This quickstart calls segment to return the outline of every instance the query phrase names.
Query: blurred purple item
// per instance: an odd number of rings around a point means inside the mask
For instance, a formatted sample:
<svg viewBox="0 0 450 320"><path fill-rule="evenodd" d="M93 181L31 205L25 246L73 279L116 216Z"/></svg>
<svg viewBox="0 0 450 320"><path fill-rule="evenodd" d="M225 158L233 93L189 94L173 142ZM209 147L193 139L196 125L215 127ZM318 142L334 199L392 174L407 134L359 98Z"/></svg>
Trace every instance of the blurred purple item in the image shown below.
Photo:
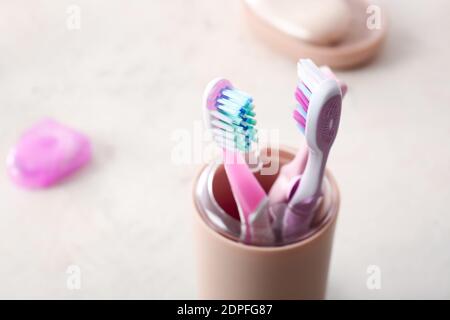
<svg viewBox="0 0 450 320"><path fill-rule="evenodd" d="M9 175L14 182L23 187L30 188L43 188L50 187L73 173L88 163L91 158L91 145L89 140L86 136L51 119L44 119L25 132L20 139L18 143L10 152L7 162Z"/></svg>

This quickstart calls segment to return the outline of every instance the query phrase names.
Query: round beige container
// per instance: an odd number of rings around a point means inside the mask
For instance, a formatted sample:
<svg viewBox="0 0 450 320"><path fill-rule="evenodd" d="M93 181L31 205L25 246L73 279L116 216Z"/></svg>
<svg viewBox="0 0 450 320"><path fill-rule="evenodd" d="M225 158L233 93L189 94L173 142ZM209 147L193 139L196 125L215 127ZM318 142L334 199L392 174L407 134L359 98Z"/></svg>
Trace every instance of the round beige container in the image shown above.
<svg viewBox="0 0 450 320"><path fill-rule="evenodd" d="M276 50L282 52L296 61L300 58L310 58L320 65L327 65L332 68L345 69L357 67L370 61L375 57L382 47L386 38L388 27L388 22L386 10L381 4L372 0L346 0L351 10L352 19L349 33L344 39L337 44L333 45L318 45L307 42L287 34L279 30L263 19L254 12L245 0L242 0L244 15L248 20L250 28L263 40ZM367 11L374 2L380 11L380 24L378 29L368 29L367 22L370 16Z"/></svg>
<svg viewBox="0 0 450 320"><path fill-rule="evenodd" d="M337 185L331 174L327 171L326 176L331 187L329 193L325 195L325 201L330 203L326 212L319 212L318 216L324 217L317 224L314 231L306 238L298 242L284 246L272 247L259 247L242 244L226 237L213 230L205 218L203 209L199 208L196 201L194 218L197 255L197 262L199 293L200 299L325 299L328 272L332 248L334 231L339 207L340 199ZM224 187L216 190L214 194L217 200L226 211L236 209L222 165L213 176L216 184ZM279 162L280 166L288 162L293 158L293 154L282 148L279 152ZM271 185L276 179L276 175L258 177L265 189L269 189ZM197 178L194 187L199 182Z"/></svg>

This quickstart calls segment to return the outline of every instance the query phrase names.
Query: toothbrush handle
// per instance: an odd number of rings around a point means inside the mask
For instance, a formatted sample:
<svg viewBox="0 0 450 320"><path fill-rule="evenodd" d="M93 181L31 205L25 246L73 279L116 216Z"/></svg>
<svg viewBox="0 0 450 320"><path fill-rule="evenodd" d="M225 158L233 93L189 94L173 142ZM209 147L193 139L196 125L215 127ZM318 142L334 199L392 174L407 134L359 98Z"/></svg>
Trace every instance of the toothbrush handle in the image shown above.
<svg viewBox="0 0 450 320"><path fill-rule="evenodd" d="M249 218L249 215L255 211L260 206L262 201L266 198L266 193L256 178L251 171L240 153L231 151L224 149L224 165L231 187L234 196L235 196L238 206L242 212L243 216L240 220L248 222Z"/></svg>
<svg viewBox="0 0 450 320"><path fill-rule="evenodd" d="M304 173L301 178L300 183L295 193L291 199L285 213L284 222L283 233L285 237L293 236L302 233L308 229L314 217L313 212L316 202L320 194L321 186L328 153L320 154L311 150L310 151L308 161Z"/></svg>
<svg viewBox="0 0 450 320"><path fill-rule="evenodd" d="M320 153L310 150L309 152L309 156L304 173L300 182L300 184L295 193L290 201L289 205L293 207L297 206L307 199L319 195L324 172L325 166L327 159L327 153Z"/></svg>
<svg viewBox="0 0 450 320"><path fill-rule="evenodd" d="M286 164L281 168L277 178L271 188L268 196L270 204L280 203L286 201L288 193L289 195L291 190L287 190L290 182L295 177L302 174L305 168L308 156L308 149L306 146L300 148L296 154L293 160Z"/></svg>
<svg viewBox="0 0 450 320"><path fill-rule="evenodd" d="M287 164L282 168L280 173L287 177L292 178L301 174L304 172L306 165L308 157L308 153L309 153L307 146L305 146L299 150L296 154L293 160Z"/></svg>
<svg viewBox="0 0 450 320"><path fill-rule="evenodd" d="M239 209L240 219L244 222L246 227L243 231L242 235L242 239L248 243L259 244L271 244L274 239L271 227L270 218L268 210L268 198L264 190L248 166L240 153L235 152L224 149L224 165L230 184L232 191Z"/></svg>

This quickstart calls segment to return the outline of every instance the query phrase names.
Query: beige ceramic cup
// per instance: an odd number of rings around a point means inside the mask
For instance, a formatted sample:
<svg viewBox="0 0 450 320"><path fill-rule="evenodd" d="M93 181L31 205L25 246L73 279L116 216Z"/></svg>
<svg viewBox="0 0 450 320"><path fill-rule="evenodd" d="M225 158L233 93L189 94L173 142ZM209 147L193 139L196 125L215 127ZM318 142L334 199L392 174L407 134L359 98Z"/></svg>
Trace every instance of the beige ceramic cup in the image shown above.
<svg viewBox="0 0 450 320"><path fill-rule="evenodd" d="M195 207L194 217L199 297L203 299L325 299L327 280L335 226L340 202L338 187L332 175L327 171L326 178L330 187L324 196L324 202L329 204L320 206L318 215L323 217L314 227L313 231L304 239L292 244L273 247L261 247L243 244L220 233L213 229L204 208L200 207L198 199L194 199ZM218 166L213 175L214 196L224 211L233 213L236 209L223 166ZM280 166L288 162L293 158L293 154L286 149L280 149L278 159ZM276 179L276 175L257 176L263 186L267 191ZM194 188L200 183L197 177Z"/></svg>

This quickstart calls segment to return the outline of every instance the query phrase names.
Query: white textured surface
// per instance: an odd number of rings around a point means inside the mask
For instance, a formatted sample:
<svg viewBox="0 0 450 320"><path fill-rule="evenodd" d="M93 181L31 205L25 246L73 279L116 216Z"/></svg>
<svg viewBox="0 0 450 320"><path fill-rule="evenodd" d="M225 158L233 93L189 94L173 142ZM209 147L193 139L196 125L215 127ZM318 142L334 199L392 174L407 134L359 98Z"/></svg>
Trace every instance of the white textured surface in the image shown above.
<svg viewBox="0 0 450 320"><path fill-rule="evenodd" d="M94 142L95 160L89 168L61 186L42 192L25 192L11 184L4 171L0 176L0 298L195 298L194 270L190 231L191 183L198 165L175 166L169 161L173 142L169 139L174 128L193 129L193 121L200 121L200 104L203 87L212 77L224 76L255 96L259 123L264 128L281 128L281 143L298 145L299 135L288 112L296 79L295 64L267 48L250 34L241 20L238 3L221 1L39 1L11 0L0 2L0 158L4 158L22 130L44 116L51 116L86 132ZM390 36L382 56L367 68L337 74L351 87L344 106L341 129L329 163L342 189L342 208L336 236L329 285L329 298L450 298L450 196L449 103L450 99L449 70L450 43L448 39L450 5L447 0L423 1L396 0L389 3L391 22ZM69 31L66 27L66 9L69 4L78 4L82 10L81 31ZM372 264L380 265L382 273L382 290L371 291L366 288L366 267ZM66 268L72 263L82 269L82 290L71 291L66 288Z"/></svg>

